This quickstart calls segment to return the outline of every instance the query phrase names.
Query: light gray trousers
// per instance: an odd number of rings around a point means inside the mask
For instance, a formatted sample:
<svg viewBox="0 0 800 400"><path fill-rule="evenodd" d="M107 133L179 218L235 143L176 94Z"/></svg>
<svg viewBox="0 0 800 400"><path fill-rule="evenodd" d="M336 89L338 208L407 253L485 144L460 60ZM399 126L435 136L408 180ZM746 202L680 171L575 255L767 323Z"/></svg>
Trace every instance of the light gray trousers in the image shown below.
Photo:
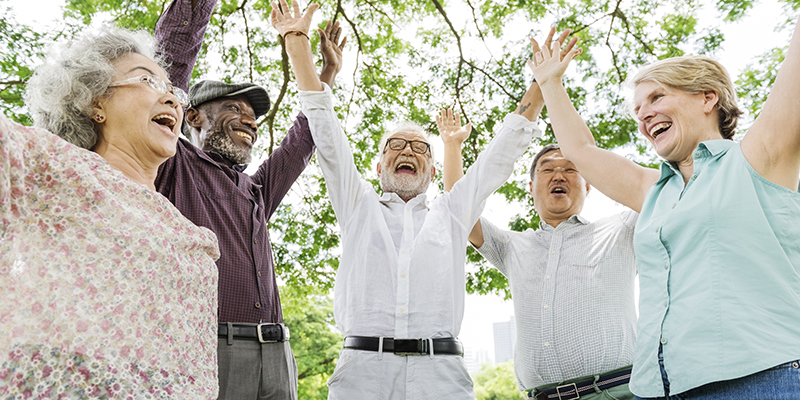
<svg viewBox="0 0 800 400"><path fill-rule="evenodd" d="M297 387L298 375L296 363L288 341L273 343L261 343L251 340L234 339L229 342L226 338L220 338L218 344L219 383L219 400L298 400Z"/></svg>

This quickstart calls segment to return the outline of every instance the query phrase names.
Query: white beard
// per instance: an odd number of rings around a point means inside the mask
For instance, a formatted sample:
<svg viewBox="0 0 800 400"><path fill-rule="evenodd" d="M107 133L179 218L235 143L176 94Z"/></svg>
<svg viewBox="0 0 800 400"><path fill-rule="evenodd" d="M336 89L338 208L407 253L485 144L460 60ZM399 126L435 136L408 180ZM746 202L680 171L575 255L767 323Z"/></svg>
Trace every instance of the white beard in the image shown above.
<svg viewBox="0 0 800 400"><path fill-rule="evenodd" d="M384 193L395 193L404 200L407 201L427 191L427 189L431 181L431 176L430 171L418 171L415 175L407 174L398 174L388 166L382 163L381 167L382 171L380 178L381 187Z"/></svg>

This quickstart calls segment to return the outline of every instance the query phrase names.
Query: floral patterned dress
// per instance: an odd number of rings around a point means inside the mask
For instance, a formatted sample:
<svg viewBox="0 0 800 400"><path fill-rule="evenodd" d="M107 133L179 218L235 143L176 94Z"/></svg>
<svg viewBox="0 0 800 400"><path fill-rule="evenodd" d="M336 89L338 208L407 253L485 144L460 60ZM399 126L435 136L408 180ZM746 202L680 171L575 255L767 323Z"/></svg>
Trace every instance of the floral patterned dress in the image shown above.
<svg viewBox="0 0 800 400"><path fill-rule="evenodd" d="M165 197L125 177L97 154L72 145L45 130L21 126L0 115L0 399L85 399L104 398L127 399L216 399L218 390L216 353L217 271L214 261L220 256L215 236L210 230L192 225Z"/></svg>

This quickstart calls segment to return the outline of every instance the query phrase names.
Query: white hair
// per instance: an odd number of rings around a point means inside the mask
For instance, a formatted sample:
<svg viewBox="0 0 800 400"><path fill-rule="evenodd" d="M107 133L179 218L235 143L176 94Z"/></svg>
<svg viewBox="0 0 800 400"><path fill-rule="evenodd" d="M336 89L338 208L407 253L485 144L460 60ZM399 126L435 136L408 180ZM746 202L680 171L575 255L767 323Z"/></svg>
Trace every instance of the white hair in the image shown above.
<svg viewBox="0 0 800 400"><path fill-rule="evenodd" d="M380 159L382 159L387 140L395 134L401 132L406 133L413 133L421 136L430 144L430 136L422 125L412 121L404 120L406 121L401 121L396 124L393 129L384 134L380 139L378 153ZM431 159L431 163L433 166L434 160L433 149L431 146L429 153Z"/></svg>
<svg viewBox="0 0 800 400"><path fill-rule="evenodd" d="M79 38L69 42L55 44L49 48L45 64L37 68L29 81L24 95L24 99L34 120L34 125L48 130L76 145L89 150L93 149L97 141L97 129L91 118L95 112L93 107L99 99L111 94L110 84L116 72L113 63L116 59L129 53L141 54L163 67L165 63L156 54L156 45L153 36L143 31L132 31L104 25L98 30L86 33Z"/></svg>

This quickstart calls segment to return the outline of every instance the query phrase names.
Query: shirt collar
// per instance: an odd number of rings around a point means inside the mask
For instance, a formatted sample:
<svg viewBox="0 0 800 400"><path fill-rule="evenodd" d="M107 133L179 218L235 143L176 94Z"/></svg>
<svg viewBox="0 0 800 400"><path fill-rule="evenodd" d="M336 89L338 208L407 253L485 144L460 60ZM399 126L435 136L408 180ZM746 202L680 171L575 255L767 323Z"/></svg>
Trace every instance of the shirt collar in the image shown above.
<svg viewBox="0 0 800 400"><path fill-rule="evenodd" d="M405 203L413 207L417 205L422 205L427 207L427 198L425 193L423 193L410 200L406 203L396 193L390 192L388 193L383 193L379 199L381 203L387 204L395 202Z"/></svg>
<svg viewBox="0 0 800 400"><path fill-rule="evenodd" d="M204 151L204 153L208 155L210 159L214 161L218 164L225 166L227 166L226 159L221 155L215 152L211 151ZM235 171L242 172L247 168L248 164L235 164L230 167Z"/></svg>
<svg viewBox="0 0 800 400"><path fill-rule="evenodd" d="M566 223L570 225L576 225L578 224L587 225L591 222L584 217L578 214L573 215L563 222L562 223ZM539 224L540 229L550 230L554 230L555 228L546 223L544 220L541 220Z"/></svg>
<svg viewBox="0 0 800 400"><path fill-rule="evenodd" d="M695 159L703 157L716 156L725 152L736 144L734 141L727 139L716 139L702 142L698 145L693 154ZM669 178L674 175L682 176L680 170L672 162L664 161L660 165L661 175L659 182Z"/></svg>

